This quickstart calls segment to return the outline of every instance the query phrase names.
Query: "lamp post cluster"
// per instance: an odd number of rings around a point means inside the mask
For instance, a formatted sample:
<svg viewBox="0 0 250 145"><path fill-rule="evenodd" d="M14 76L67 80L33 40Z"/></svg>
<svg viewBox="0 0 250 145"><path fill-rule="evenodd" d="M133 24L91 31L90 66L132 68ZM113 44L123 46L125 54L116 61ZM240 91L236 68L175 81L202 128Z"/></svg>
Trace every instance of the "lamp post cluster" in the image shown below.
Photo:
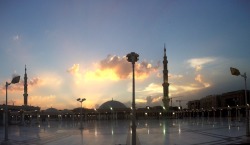
<svg viewBox="0 0 250 145"><path fill-rule="evenodd" d="M81 103L81 115L80 119L81 117L80 124L80 129L83 129L82 118L82 114L83 116L82 111L82 102L86 100L85 98L78 98L77 101Z"/></svg>
<svg viewBox="0 0 250 145"><path fill-rule="evenodd" d="M6 90L6 97L5 112L5 141L8 141L8 101L7 90L9 85L14 84L19 82L20 78L20 76L15 76L15 78L14 76L11 82L11 83L6 82L6 86L5 84Z"/></svg>
<svg viewBox="0 0 250 145"><path fill-rule="evenodd" d="M135 110L136 112L135 107L135 85L134 70L134 66L136 61L137 63L139 55L137 53L133 52L132 52L128 54L127 55L127 61L132 63L132 84L133 88L132 93L132 145L136 145L136 125L135 123L136 117Z"/></svg>

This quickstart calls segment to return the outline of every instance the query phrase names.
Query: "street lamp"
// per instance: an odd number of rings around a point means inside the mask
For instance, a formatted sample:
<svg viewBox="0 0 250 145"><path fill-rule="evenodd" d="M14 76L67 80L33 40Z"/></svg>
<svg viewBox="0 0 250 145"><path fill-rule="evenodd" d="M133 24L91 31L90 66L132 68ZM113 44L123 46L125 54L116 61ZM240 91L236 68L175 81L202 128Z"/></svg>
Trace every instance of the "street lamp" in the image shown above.
<svg viewBox="0 0 250 145"><path fill-rule="evenodd" d="M79 101L81 104L81 121L80 126L81 124L80 129L83 129L82 120L82 102L86 100L85 98L80 99L82 98L78 98L77 101Z"/></svg>
<svg viewBox="0 0 250 145"><path fill-rule="evenodd" d="M114 117L113 108L111 107L110 106L111 114L112 119L114 119Z"/></svg>
<svg viewBox="0 0 250 145"><path fill-rule="evenodd" d="M132 74L133 72L132 79L133 90L132 93L132 115L133 113L132 118L132 145L136 145L136 131L135 116L136 115L135 112L136 111L135 108L135 85L134 70L134 66L135 62L137 62L139 58L138 59L139 55L137 53L133 52L132 52L128 54L127 55L127 61L132 63Z"/></svg>
<svg viewBox="0 0 250 145"><path fill-rule="evenodd" d="M246 110L246 136L250 137L249 128L249 123L248 110L247 95L247 87L246 80L247 76L245 72L243 75L242 75L238 69L230 67L231 74L236 76L240 76L239 75L244 78L245 86L245 96Z"/></svg>
<svg viewBox="0 0 250 145"><path fill-rule="evenodd" d="M14 84L19 82L20 78L20 76L15 76L14 78L13 76L11 83L6 82L6 98L5 113L5 141L8 141L8 101L7 90L9 85Z"/></svg>

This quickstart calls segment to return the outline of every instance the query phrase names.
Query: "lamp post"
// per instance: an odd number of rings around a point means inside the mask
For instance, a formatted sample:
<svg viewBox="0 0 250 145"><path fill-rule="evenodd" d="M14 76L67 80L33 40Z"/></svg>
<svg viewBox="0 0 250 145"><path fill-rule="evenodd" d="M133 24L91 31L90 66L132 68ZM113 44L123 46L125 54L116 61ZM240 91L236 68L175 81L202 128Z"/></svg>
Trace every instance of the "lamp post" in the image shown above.
<svg viewBox="0 0 250 145"><path fill-rule="evenodd" d="M135 121L136 117L134 116L136 116L135 111L135 85L134 70L134 65L136 61L137 63L139 55L137 53L133 52L132 52L128 54L127 55L127 61L132 63L132 74L133 72L132 79L133 90L132 93L132 115L133 113L132 118L132 145L136 145L136 126Z"/></svg>
<svg viewBox="0 0 250 145"><path fill-rule="evenodd" d="M111 114L111 119L114 120L113 108L111 107L110 106Z"/></svg>
<svg viewBox="0 0 250 145"><path fill-rule="evenodd" d="M8 141L8 101L7 90L9 85L14 84L19 82L20 78L20 76L15 76L15 78L14 76L11 82L11 83L6 82L6 97L5 112L5 141Z"/></svg>
<svg viewBox="0 0 250 145"><path fill-rule="evenodd" d="M248 110L247 95L247 87L246 80L247 76L245 72L243 75L242 75L238 69L230 67L231 74L236 76L240 76L239 75L244 78L245 86L245 97L246 111L246 136L249 137L250 137L249 128L249 121Z"/></svg>
<svg viewBox="0 0 250 145"><path fill-rule="evenodd" d="M80 129L83 129L82 120L82 102L86 100L85 98L80 99L82 98L78 98L77 101L79 101L81 104L81 118Z"/></svg>

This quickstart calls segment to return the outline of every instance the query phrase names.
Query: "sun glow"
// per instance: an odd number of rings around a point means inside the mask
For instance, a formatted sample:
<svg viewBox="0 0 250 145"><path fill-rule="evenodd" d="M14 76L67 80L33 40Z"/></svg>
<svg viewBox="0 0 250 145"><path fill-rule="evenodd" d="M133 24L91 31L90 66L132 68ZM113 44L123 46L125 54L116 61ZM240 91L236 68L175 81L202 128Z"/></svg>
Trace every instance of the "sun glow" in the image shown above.
<svg viewBox="0 0 250 145"><path fill-rule="evenodd" d="M93 71L86 72L85 76L85 80L88 81L93 81L91 80L100 81L107 80L118 81L119 79L119 78L116 74L116 73L113 69L109 69L101 70L99 69L93 72Z"/></svg>

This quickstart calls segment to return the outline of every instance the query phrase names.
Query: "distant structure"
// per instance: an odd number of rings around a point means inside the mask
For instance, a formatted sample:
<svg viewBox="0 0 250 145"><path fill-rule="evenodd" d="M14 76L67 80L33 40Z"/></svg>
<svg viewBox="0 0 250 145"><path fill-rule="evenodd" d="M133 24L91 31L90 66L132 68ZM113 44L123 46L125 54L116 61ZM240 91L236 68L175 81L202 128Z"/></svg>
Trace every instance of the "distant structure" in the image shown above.
<svg viewBox="0 0 250 145"><path fill-rule="evenodd" d="M169 90L168 75L168 62L166 54L166 50L165 45L164 43L164 50L163 65L163 85L162 83L163 89L163 100L162 98L163 104L166 110L169 110L169 100L170 102L169 95Z"/></svg>
<svg viewBox="0 0 250 145"><path fill-rule="evenodd" d="M24 81L24 95L23 93L24 99L24 105L27 106L28 104L28 89L27 78L28 80L26 70L26 66L25 64L25 68Z"/></svg>

